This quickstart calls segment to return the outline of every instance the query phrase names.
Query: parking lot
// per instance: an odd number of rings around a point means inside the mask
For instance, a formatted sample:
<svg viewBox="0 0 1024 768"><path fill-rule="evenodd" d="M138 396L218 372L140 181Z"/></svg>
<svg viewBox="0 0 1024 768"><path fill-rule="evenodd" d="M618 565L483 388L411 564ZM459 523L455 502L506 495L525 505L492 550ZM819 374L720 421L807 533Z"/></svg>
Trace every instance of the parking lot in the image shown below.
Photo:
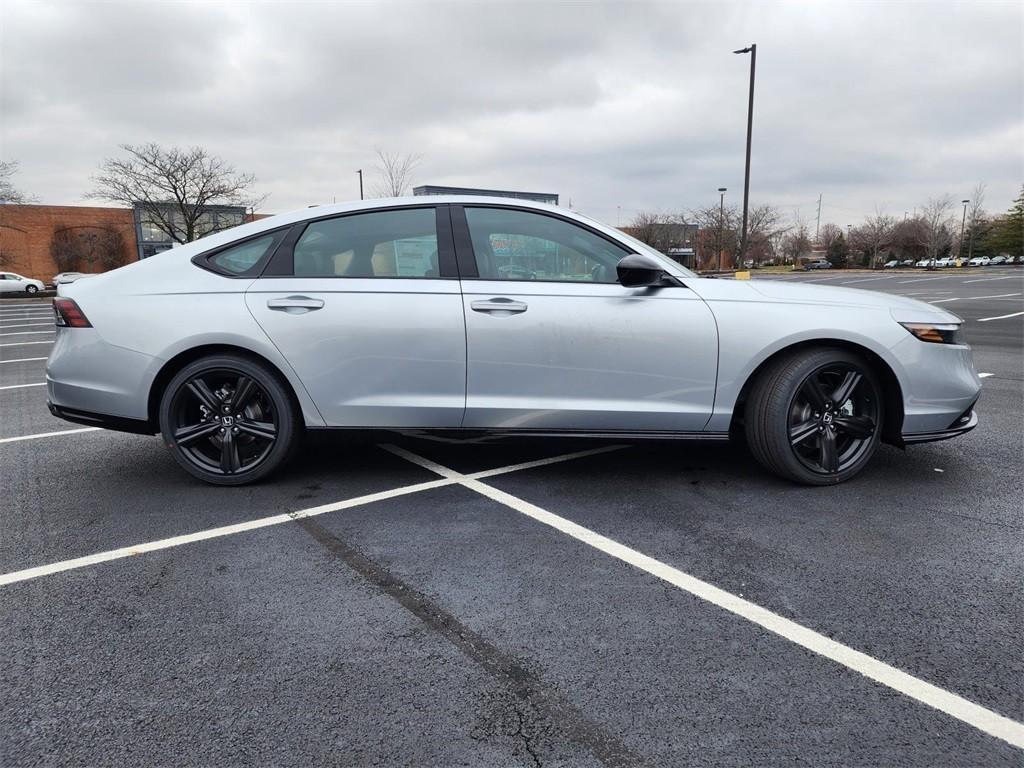
<svg viewBox="0 0 1024 768"><path fill-rule="evenodd" d="M760 277L879 290L931 302L963 316L984 386L977 430L959 439L900 450L884 445L862 476L835 488L796 487L767 474L741 446L668 443L633 445L572 441L452 443L409 439L374 446L318 436L274 481L238 489L206 487L182 472L158 439L77 427L48 415L43 365L54 334L48 301L5 299L0 305L0 650L0 765L666 765L1020 766L1024 757L1024 594L1024 444L1024 269L979 270L793 273Z"/></svg>

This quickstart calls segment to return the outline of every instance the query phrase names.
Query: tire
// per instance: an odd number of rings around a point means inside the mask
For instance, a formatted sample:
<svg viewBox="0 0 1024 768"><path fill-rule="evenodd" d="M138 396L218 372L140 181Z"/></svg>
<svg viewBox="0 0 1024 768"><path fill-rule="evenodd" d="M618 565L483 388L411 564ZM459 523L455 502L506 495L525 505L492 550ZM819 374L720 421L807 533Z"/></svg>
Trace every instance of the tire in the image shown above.
<svg viewBox="0 0 1024 768"><path fill-rule="evenodd" d="M752 453L765 468L782 477L802 484L820 486L837 484L850 479L863 470L877 449L884 419L884 402L878 378L862 357L842 349L818 348L796 352L774 361L758 376L749 395L745 412L745 434Z"/></svg>
<svg viewBox="0 0 1024 768"><path fill-rule="evenodd" d="M224 354L202 358L187 365L173 377L161 395L159 421L162 437L175 459L190 474L208 483L224 486L244 485L261 480L280 468L290 459L298 445L302 427L299 412L288 387L279 374L261 363L239 355Z"/></svg>
<svg viewBox="0 0 1024 768"><path fill-rule="evenodd" d="M25 288L27 294L34 294L38 292L38 287L33 285L30 285Z"/></svg>

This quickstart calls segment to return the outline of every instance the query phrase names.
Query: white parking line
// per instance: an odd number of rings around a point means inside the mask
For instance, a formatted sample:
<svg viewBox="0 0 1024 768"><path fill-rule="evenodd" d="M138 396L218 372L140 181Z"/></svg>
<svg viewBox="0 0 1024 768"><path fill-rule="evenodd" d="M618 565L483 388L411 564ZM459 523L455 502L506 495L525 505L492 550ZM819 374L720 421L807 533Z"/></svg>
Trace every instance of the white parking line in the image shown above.
<svg viewBox="0 0 1024 768"><path fill-rule="evenodd" d="M40 383L33 383L14 385L0 386L0 391L4 390L21 389L19 388L36 387L44 386L47 384L44 382Z"/></svg>
<svg viewBox="0 0 1024 768"><path fill-rule="evenodd" d="M98 431L102 428L96 427L84 427L84 428L56 431L4 438L0 438L0 444L4 444L44 438L89 432ZM0 580L0 584L4 583Z"/></svg>
<svg viewBox="0 0 1024 768"><path fill-rule="evenodd" d="M0 360L0 364L9 363L17 363L35 361L43 361L49 359L46 357L34 357L32 358L27 358L4 360Z"/></svg>
<svg viewBox="0 0 1024 768"><path fill-rule="evenodd" d="M54 340L49 340L45 341L38 341L18 342L14 342L10 343L0 344L0 347L22 346L26 345L47 344L52 344Z"/></svg>
<svg viewBox="0 0 1024 768"><path fill-rule="evenodd" d="M18 331L11 333L0 333L0 336L6 336L29 335L36 335L51 334L56 332L53 330L48 330L46 331Z"/></svg>
<svg viewBox="0 0 1024 768"><path fill-rule="evenodd" d="M25 304L13 304L9 305L5 303L0 303L0 311L8 309L25 308L36 308L49 306L49 302L45 301L37 302Z"/></svg>
<svg viewBox="0 0 1024 768"><path fill-rule="evenodd" d="M1024 725L916 677L753 603L522 499L395 446L385 446L393 453L458 483L581 542L753 623L797 645L838 663L875 681L1019 748L1024 748Z"/></svg>
<svg viewBox="0 0 1024 768"><path fill-rule="evenodd" d="M870 281L874 281L886 279L892 279L893 275L885 275L887 276L867 278L849 281L849 282L844 284L852 284L865 282Z"/></svg>
<svg viewBox="0 0 1024 768"><path fill-rule="evenodd" d="M995 281L1000 280L1013 279L1017 275L1011 275L1009 276L984 278L964 281L964 284L980 282L987 281Z"/></svg>
<svg viewBox="0 0 1024 768"><path fill-rule="evenodd" d="M52 320L49 322L27 323L17 324L0 324L0 330L11 328L38 327L43 326L49 326L53 327L54 325Z"/></svg>
<svg viewBox="0 0 1024 768"><path fill-rule="evenodd" d="M938 280L950 279L954 275L949 275L947 276L935 277L923 278L919 278L911 280L899 281L899 284L913 283Z"/></svg>
<svg viewBox="0 0 1024 768"><path fill-rule="evenodd" d="M990 377L994 375L993 373L985 372L978 374L979 378L985 378Z"/></svg>
<svg viewBox="0 0 1024 768"><path fill-rule="evenodd" d="M422 482L292 512L274 515L239 523L101 552L86 556L7 573L0 575L0 586L6 585L145 553L235 534L373 503L457 483L462 478L475 479L479 477L488 477L553 464L621 449L623 446L609 446L600 448L575 452L465 475ZM74 432L91 431L96 428L88 428L52 434L68 434ZM30 438L26 437L0 440L2 442ZM29 437L44 437L49 435L43 434Z"/></svg>
<svg viewBox="0 0 1024 768"><path fill-rule="evenodd" d="M986 322L994 320L1005 319L1011 318L1019 316L1024 315L1024 312L1017 312L1004 315L978 319L978 322Z"/></svg>

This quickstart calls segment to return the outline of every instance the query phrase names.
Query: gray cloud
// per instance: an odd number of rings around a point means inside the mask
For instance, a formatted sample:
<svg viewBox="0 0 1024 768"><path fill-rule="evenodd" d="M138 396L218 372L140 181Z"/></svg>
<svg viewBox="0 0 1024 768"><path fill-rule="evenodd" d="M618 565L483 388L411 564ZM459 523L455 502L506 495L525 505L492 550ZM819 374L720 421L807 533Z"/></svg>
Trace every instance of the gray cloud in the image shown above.
<svg viewBox="0 0 1024 768"><path fill-rule="evenodd" d="M426 3L45 3L7 1L3 9L0 154L21 161L19 185L49 203L81 202L97 163L124 142L200 143L258 177L273 211L357 195L356 168L372 169L374 146L423 154L416 181L556 191L583 211L612 222L639 209L679 210L712 202L720 185L738 197L742 184L748 58L730 53L754 40L759 46L752 198L807 212L820 192L825 196L825 218L846 224L882 205L895 214L938 194L966 195L976 181L988 181L990 208L1005 209L1024 179L1024 14L1017 3L849 4Z"/></svg>

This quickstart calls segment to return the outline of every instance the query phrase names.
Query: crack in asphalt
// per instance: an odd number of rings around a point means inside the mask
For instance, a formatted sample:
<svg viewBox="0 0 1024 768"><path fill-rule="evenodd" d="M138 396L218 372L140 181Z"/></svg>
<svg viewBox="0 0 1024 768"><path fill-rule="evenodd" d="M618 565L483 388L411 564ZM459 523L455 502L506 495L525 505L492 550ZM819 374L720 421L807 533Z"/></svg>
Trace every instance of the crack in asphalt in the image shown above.
<svg viewBox="0 0 1024 768"><path fill-rule="evenodd" d="M413 587L311 518L296 516L295 521L333 557L341 560L358 574L400 604L431 630L450 642L463 654L500 683L517 699L555 725L567 739L585 748L604 765L625 768L647 765L643 759L593 721L552 687L513 656L489 642L484 636L466 626L426 595ZM533 734L526 734L523 711L517 706L515 712L519 722L517 731L511 735L521 739L535 766L542 765Z"/></svg>

